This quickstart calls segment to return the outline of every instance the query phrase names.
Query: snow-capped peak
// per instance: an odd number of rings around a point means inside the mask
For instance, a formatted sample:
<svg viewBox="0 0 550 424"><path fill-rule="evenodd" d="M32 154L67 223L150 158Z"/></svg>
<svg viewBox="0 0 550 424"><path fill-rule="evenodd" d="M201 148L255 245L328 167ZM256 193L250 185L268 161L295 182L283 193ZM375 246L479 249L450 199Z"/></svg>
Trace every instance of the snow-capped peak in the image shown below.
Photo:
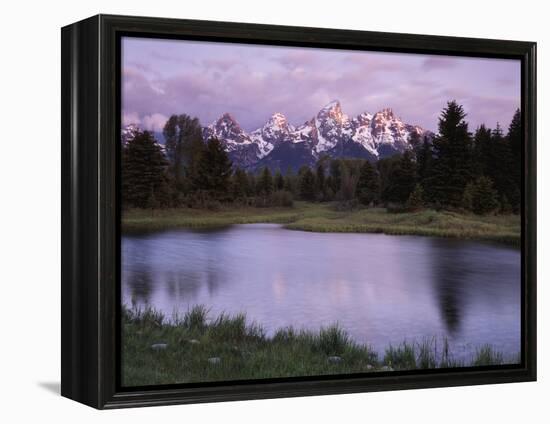
<svg viewBox="0 0 550 424"><path fill-rule="evenodd" d="M285 115L279 112L274 113L263 126L249 133L243 131L232 114L226 113L204 130L205 136L214 135L223 141L236 166L248 167L253 166L254 158L258 162L272 153L277 147L286 143L302 143L303 147L310 150L313 157L317 158L322 153L337 157L355 157L370 158L383 157L412 148L409 141L410 134L415 132L420 136L431 133L417 126L404 123L390 108L385 108L374 114L364 112L351 119L343 113L340 101L334 100L327 104L312 118L296 128L290 125ZM245 157L244 161L240 163L240 157ZM287 169L282 164L281 169Z"/></svg>
<svg viewBox="0 0 550 424"><path fill-rule="evenodd" d="M203 130L203 135L205 139L215 137L225 142L226 146L230 144L247 144L251 143L250 137L240 126L236 120L231 114L227 112L223 114L216 120Z"/></svg>
<svg viewBox="0 0 550 424"><path fill-rule="evenodd" d="M326 104L321 110L320 112L327 111L335 109L339 109L341 112L341 105L339 100L335 99Z"/></svg>

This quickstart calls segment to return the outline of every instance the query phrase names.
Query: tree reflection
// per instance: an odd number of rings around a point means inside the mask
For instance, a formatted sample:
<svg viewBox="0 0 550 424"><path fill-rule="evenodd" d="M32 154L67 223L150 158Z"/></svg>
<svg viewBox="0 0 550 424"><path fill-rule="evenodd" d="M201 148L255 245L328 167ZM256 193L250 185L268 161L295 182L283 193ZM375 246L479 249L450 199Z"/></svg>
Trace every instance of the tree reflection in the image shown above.
<svg viewBox="0 0 550 424"><path fill-rule="evenodd" d="M464 315L466 290L465 292L465 285L468 281L468 272L469 262L466 254L463 250L460 244L450 240L439 239L433 238L432 242L434 246L433 252L437 252L437 257L433 258L432 262L433 270L433 286L440 313L445 324L449 334L454 335L459 332Z"/></svg>

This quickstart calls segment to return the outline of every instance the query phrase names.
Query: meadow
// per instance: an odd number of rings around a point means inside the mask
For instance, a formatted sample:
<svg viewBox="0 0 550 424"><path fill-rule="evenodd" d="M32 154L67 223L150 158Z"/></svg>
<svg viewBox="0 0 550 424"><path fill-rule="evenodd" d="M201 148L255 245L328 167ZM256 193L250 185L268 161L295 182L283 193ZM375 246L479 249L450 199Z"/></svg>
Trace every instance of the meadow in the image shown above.
<svg viewBox="0 0 550 424"><path fill-rule="evenodd" d="M427 209L411 212L392 213L383 208L371 208L361 207L350 209L340 208L337 203L318 203L298 201L291 207L275 207L263 208L244 206L223 206L216 210L189 208L182 208L151 210L143 209L131 209L123 212L122 221L122 232L151 231L178 228L217 228L236 224L259 223L280 223L287 229L306 231L323 232L380 233L391 235L413 235L437 237L446 237L496 242L519 246L521 238L520 215L478 215L462 212Z"/></svg>

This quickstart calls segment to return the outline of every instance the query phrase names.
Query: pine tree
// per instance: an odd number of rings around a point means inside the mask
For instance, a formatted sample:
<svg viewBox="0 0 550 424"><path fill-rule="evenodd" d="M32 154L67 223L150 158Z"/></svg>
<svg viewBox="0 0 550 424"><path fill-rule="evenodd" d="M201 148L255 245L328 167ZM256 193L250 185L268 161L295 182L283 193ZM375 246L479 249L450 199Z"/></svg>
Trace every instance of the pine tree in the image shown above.
<svg viewBox="0 0 550 424"><path fill-rule="evenodd" d="M325 196L326 188L325 168L322 162L321 161L317 166L316 171L316 175L317 189L320 197L324 200Z"/></svg>
<svg viewBox="0 0 550 424"><path fill-rule="evenodd" d="M331 187L334 193L336 193L340 190L342 173L342 163L339 159L334 159L330 161L329 170L330 175L332 178L332 187Z"/></svg>
<svg viewBox="0 0 550 424"><path fill-rule="evenodd" d="M271 172L268 167L264 167L260 176L258 180L257 187L256 185L257 194L261 196L269 196L273 191L273 180Z"/></svg>
<svg viewBox="0 0 550 424"><path fill-rule="evenodd" d="M285 174L284 179L284 190L294 194L296 194L295 183L295 176L293 170L291 166L289 166Z"/></svg>
<svg viewBox="0 0 550 424"><path fill-rule="evenodd" d="M315 176L309 167L306 169L304 169L300 176L300 195L304 200L313 201L316 199L317 194Z"/></svg>
<svg viewBox="0 0 550 424"><path fill-rule="evenodd" d="M184 174L191 175L195 172L199 157L204 148L204 141L202 135L202 128L198 119L183 114L181 115L172 115L165 124L163 131L163 135L165 139L165 146L168 159L171 165L171 169L175 179L179 183Z"/></svg>
<svg viewBox="0 0 550 424"><path fill-rule="evenodd" d="M349 163L345 161L341 161L341 167L340 188L338 194L339 199L345 201L349 201L355 198L358 176L354 175Z"/></svg>
<svg viewBox="0 0 550 424"><path fill-rule="evenodd" d="M482 176L466 186L463 196L463 204L466 206L476 214L483 215L495 211L499 206L498 195L497 191L493 189L493 184L489 177Z"/></svg>
<svg viewBox="0 0 550 424"><path fill-rule="evenodd" d="M414 162L412 152L408 150L404 152L396 166L393 168L388 177L388 185L385 192L385 200L404 204L407 200L414 189L416 184L416 163Z"/></svg>
<svg viewBox="0 0 550 424"><path fill-rule="evenodd" d="M515 184L513 173L514 162L508 138L504 137L501 127L497 124L496 129L492 132L491 137L492 159L485 174L493 181L494 187L501 197L506 197L509 201L518 202L518 188Z"/></svg>
<svg viewBox="0 0 550 424"><path fill-rule="evenodd" d="M192 177L192 185L194 190L201 191L215 198L220 198L226 195L229 187L229 182L232 172L232 164L221 142L216 138L211 138L207 143L205 148L198 158L196 166L196 171Z"/></svg>
<svg viewBox="0 0 550 424"><path fill-rule="evenodd" d="M234 173L232 181L233 195L234 199L241 199L247 197L250 190L249 187L249 181L246 172L239 168L237 168Z"/></svg>
<svg viewBox="0 0 550 424"><path fill-rule="evenodd" d="M250 171L247 175L248 181L248 191L247 195L250 196L254 196L256 193L257 180L255 175L251 172Z"/></svg>
<svg viewBox="0 0 550 424"><path fill-rule="evenodd" d="M522 144L522 132L521 113L520 109L517 109L513 117L509 127L507 136L511 149L513 155L517 160L519 164L521 160ZM517 171L521 172L519 165Z"/></svg>
<svg viewBox="0 0 550 424"><path fill-rule="evenodd" d="M510 190L514 192L508 200L510 201L511 205L515 212L519 211L521 200L521 173L522 151L522 132L521 113L519 109L517 109L509 127L507 137L510 148L512 161L511 162L511 174L514 185L514 187Z"/></svg>
<svg viewBox="0 0 550 424"><path fill-rule="evenodd" d="M277 168L274 179L274 188L279 191L284 189L285 180L280 170L278 169Z"/></svg>
<svg viewBox="0 0 550 424"><path fill-rule="evenodd" d="M434 163L432 188L434 195L434 200L445 206L461 206L463 190L472 177L472 145L471 136L468 130L468 125L464 119L466 115L462 106L455 101L451 101L443 111L439 120L439 133L435 138L433 142L434 155L436 159Z"/></svg>
<svg viewBox="0 0 550 424"><path fill-rule="evenodd" d="M361 167L359 178L357 183L356 192L359 201L365 205L369 205L372 203L376 203L379 197L380 183L379 175L373 165L366 160Z"/></svg>
<svg viewBox="0 0 550 424"><path fill-rule="evenodd" d="M417 178L423 189L426 200L431 198L430 193L431 186L433 182L433 165L434 159L433 155L432 144L425 136L422 144L418 145L416 149L416 164Z"/></svg>
<svg viewBox="0 0 550 424"><path fill-rule="evenodd" d="M163 194L161 191L164 186L164 171L166 167L166 162L164 158L160 147L150 132L146 131L139 131L135 134L134 138L123 146L122 159L122 198L124 206L143 208L158 207Z"/></svg>
<svg viewBox="0 0 550 424"><path fill-rule="evenodd" d="M421 209L425 206L424 199L424 190L421 184L416 184L415 188L411 193L406 203L407 210L414 211Z"/></svg>
<svg viewBox="0 0 550 424"><path fill-rule="evenodd" d="M483 124L475 131L473 151L473 175L477 177L487 175L489 170L493 164L495 160L492 141L492 131Z"/></svg>

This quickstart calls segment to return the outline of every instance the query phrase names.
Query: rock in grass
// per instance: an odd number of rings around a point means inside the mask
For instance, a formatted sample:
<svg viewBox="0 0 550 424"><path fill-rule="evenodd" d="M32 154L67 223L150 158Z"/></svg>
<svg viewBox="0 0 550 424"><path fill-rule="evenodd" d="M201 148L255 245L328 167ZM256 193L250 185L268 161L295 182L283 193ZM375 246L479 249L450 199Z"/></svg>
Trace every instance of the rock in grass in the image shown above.
<svg viewBox="0 0 550 424"><path fill-rule="evenodd" d="M344 360L339 356L329 356L328 358L328 362L334 364L340 363Z"/></svg>
<svg viewBox="0 0 550 424"><path fill-rule="evenodd" d="M368 363L366 367L368 371L369 370L372 370L374 368L373 365L369 364Z"/></svg>
<svg viewBox="0 0 550 424"><path fill-rule="evenodd" d="M393 371L393 368L390 366L384 366L379 370L384 371Z"/></svg>
<svg viewBox="0 0 550 424"><path fill-rule="evenodd" d="M200 344L200 341L195 339L191 339L190 341L189 339L189 343L193 345L197 345Z"/></svg>
<svg viewBox="0 0 550 424"><path fill-rule="evenodd" d="M164 350L166 349L168 345L165 343L156 343L152 345L151 344L151 349L155 350L156 351Z"/></svg>
<svg viewBox="0 0 550 424"><path fill-rule="evenodd" d="M210 364L219 364L221 362L221 358L217 357L211 357L207 359Z"/></svg>

